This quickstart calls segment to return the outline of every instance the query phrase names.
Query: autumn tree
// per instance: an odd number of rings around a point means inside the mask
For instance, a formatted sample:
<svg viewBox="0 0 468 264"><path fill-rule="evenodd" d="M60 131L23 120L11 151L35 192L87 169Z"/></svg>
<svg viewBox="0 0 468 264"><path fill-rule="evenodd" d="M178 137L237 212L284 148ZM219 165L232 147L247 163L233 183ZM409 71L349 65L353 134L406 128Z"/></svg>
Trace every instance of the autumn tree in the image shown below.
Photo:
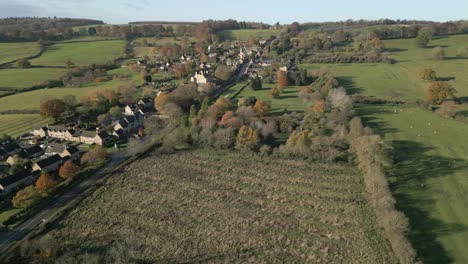
<svg viewBox="0 0 468 264"><path fill-rule="evenodd" d="M75 63L70 59L67 59L65 62L65 66L68 68L73 68L75 67Z"/></svg>
<svg viewBox="0 0 468 264"><path fill-rule="evenodd" d="M260 141L258 135L254 130L254 129L248 126L242 126L239 131L236 137L236 149L241 150L254 150L258 145Z"/></svg>
<svg viewBox="0 0 468 264"><path fill-rule="evenodd" d="M79 167L74 164L71 160L69 160L60 168L59 172L59 176L65 179L70 179L74 177L79 171Z"/></svg>
<svg viewBox="0 0 468 264"><path fill-rule="evenodd" d="M57 184L56 183L52 176L46 172L42 172L40 177L37 180L35 184L35 187L38 192L43 193L49 193L55 190Z"/></svg>
<svg viewBox="0 0 468 264"><path fill-rule="evenodd" d="M162 92L155 98L154 102L155 108L158 112L163 112L164 110L164 106L169 102L169 98L170 94L169 92Z"/></svg>
<svg viewBox="0 0 468 264"><path fill-rule="evenodd" d="M433 81L429 86L426 91L426 96L425 98L426 102L431 103L441 104L443 101L450 97L451 98L455 98L455 93L457 92L455 88L447 82L439 81Z"/></svg>
<svg viewBox="0 0 468 264"><path fill-rule="evenodd" d="M458 108L454 101L446 101L442 103L437 111L437 113L438 113L443 116L449 118L453 118L455 117L458 110Z"/></svg>
<svg viewBox="0 0 468 264"><path fill-rule="evenodd" d="M60 116L66 109L66 104L63 100L59 99L49 99L41 102L40 107L40 114L45 118L54 118L56 121Z"/></svg>
<svg viewBox="0 0 468 264"><path fill-rule="evenodd" d="M443 48L441 47L437 47L433 48L432 52L432 56L433 60L443 60L445 57L445 52Z"/></svg>
<svg viewBox="0 0 468 264"><path fill-rule="evenodd" d="M254 109L258 117L262 117L270 110L270 106L269 102L260 100L257 100L254 106Z"/></svg>
<svg viewBox="0 0 468 264"><path fill-rule="evenodd" d="M27 208L32 206L38 203L41 198L40 192L39 194L32 184L19 191L15 195L12 200L12 203L15 208Z"/></svg>
<svg viewBox="0 0 468 264"><path fill-rule="evenodd" d="M421 70L418 75L421 80L428 81L435 81L437 79L437 75L435 71L433 69L429 68L424 68L426 69Z"/></svg>
<svg viewBox="0 0 468 264"><path fill-rule="evenodd" d="M319 115L324 113L325 111L326 104L324 100L320 100L316 102L313 107L312 110L314 113Z"/></svg>
<svg viewBox="0 0 468 264"><path fill-rule="evenodd" d="M16 61L16 67L19 68L27 68L31 67L31 63L26 59L20 59Z"/></svg>
<svg viewBox="0 0 468 264"><path fill-rule="evenodd" d="M282 70L279 70L277 71L278 87L281 89L285 87L289 86L289 80L287 74L287 72Z"/></svg>
<svg viewBox="0 0 468 264"><path fill-rule="evenodd" d="M427 27L419 30L419 31L416 38L416 43L417 47L424 48L426 48L429 42L432 38L433 33L431 28Z"/></svg>
<svg viewBox="0 0 468 264"><path fill-rule="evenodd" d="M230 79L234 76L234 72L230 67L226 65L221 64L217 66L215 72L215 77L220 80L222 81L226 81Z"/></svg>
<svg viewBox="0 0 468 264"><path fill-rule="evenodd" d="M271 99L278 98L280 94L281 93L279 88L275 86L271 88L268 93L268 97Z"/></svg>

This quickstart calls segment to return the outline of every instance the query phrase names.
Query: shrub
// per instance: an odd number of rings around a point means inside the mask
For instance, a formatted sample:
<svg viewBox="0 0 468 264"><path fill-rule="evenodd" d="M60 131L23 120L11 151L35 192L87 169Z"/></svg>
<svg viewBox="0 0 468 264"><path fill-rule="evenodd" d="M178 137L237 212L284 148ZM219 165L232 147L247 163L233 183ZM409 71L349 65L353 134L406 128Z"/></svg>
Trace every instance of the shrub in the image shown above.
<svg viewBox="0 0 468 264"><path fill-rule="evenodd" d="M37 180L35 184L36 190L41 193L49 193L54 191L56 187L57 184L51 175L50 175L46 172L42 172L40 177Z"/></svg>
<svg viewBox="0 0 468 264"><path fill-rule="evenodd" d="M239 131L236 137L236 149L245 151L248 150L255 150L257 147L260 141L257 133L251 127L247 126L242 126Z"/></svg>
<svg viewBox="0 0 468 264"><path fill-rule="evenodd" d="M69 160L60 168L59 172L59 176L65 179L70 179L74 177L79 171L79 167L74 164L71 160Z"/></svg>
<svg viewBox="0 0 468 264"><path fill-rule="evenodd" d="M224 129L220 129L216 130L213 134L213 139L212 146L217 149L228 149L233 147L235 143L236 139L236 137L232 128L226 128Z"/></svg>
<svg viewBox="0 0 468 264"><path fill-rule="evenodd" d="M447 101L442 103L437 111L437 113L438 113L443 116L449 118L453 118L455 117L458 110L456 105L455 102L451 101Z"/></svg>
<svg viewBox="0 0 468 264"><path fill-rule="evenodd" d="M435 60L443 60L445 57L445 52L443 48L441 47L435 47L434 49L433 47L432 54L432 58Z"/></svg>
<svg viewBox="0 0 468 264"><path fill-rule="evenodd" d="M257 100L254 106L254 109L258 117L262 117L266 115L270 109L270 105L269 102L260 100Z"/></svg>
<svg viewBox="0 0 468 264"><path fill-rule="evenodd" d="M20 59L16 61L16 67L19 68L27 68L31 67L31 63L26 59Z"/></svg>
<svg viewBox="0 0 468 264"><path fill-rule="evenodd" d="M16 193L12 200L12 203L15 208L28 208L36 204L40 201L41 197L41 196L33 185L30 185L21 190Z"/></svg>
<svg viewBox="0 0 468 264"><path fill-rule="evenodd" d="M250 88L255 91L263 89L262 88L262 80L257 76L253 78L252 78L250 82Z"/></svg>
<svg viewBox="0 0 468 264"><path fill-rule="evenodd" d="M432 69L430 68L426 68L422 70L421 70L418 75L421 80L426 81L435 81L437 78L436 72Z"/></svg>

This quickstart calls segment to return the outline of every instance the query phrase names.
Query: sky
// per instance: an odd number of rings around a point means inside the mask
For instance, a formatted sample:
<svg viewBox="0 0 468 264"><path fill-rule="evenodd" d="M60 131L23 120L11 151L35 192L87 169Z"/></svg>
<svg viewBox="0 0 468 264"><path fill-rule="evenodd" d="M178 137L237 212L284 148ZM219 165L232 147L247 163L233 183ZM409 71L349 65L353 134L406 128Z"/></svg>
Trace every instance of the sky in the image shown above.
<svg viewBox="0 0 468 264"><path fill-rule="evenodd" d="M378 19L382 18L397 19L409 19L443 21L448 21L468 19L468 0L328 0L198 0L44 0L0 0L0 17L33 16L49 16L98 19L111 24L125 24L132 21L192 21L196 22L208 19L235 19L239 21L252 21L272 24L278 22L282 24L288 24L294 22L312 22L337 21L351 19Z"/></svg>

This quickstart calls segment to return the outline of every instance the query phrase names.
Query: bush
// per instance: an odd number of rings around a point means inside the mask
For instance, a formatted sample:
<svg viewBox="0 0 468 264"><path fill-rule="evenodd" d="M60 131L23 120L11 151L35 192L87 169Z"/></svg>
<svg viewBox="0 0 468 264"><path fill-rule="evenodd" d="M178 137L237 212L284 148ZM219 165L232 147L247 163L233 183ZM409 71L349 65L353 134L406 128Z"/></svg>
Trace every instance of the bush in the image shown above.
<svg viewBox="0 0 468 264"><path fill-rule="evenodd" d="M19 68L27 68L31 67L31 63L26 59L20 59L16 61L16 67Z"/></svg>
<svg viewBox="0 0 468 264"><path fill-rule="evenodd" d="M251 78L250 84L250 88L255 91L263 89L262 88L262 81L258 76L256 77L252 79Z"/></svg>
<svg viewBox="0 0 468 264"><path fill-rule="evenodd" d="M430 68L426 68L422 70L421 70L418 75L421 80L426 81L435 81L437 78L436 72L432 69Z"/></svg>
<svg viewBox="0 0 468 264"><path fill-rule="evenodd" d="M252 129L251 127L247 126L242 126L239 131L236 137L236 149L245 151L248 150L255 150L257 147L260 141L257 132Z"/></svg>
<svg viewBox="0 0 468 264"><path fill-rule="evenodd" d="M445 57L445 52L443 48L441 47L435 47L434 49L433 47L432 54L432 58L435 60L443 60Z"/></svg>
<svg viewBox="0 0 468 264"><path fill-rule="evenodd" d="M30 185L19 191L15 195L12 200L12 203L15 208L28 208L36 204L40 201L41 197L41 196L34 187L33 185Z"/></svg>
<svg viewBox="0 0 468 264"><path fill-rule="evenodd" d="M383 172L384 168L391 164L388 154L390 147L377 135L357 137L351 141L351 151L355 154L358 167L363 171L365 186L370 200L370 204L374 207L378 223L384 230L394 252L401 263L414 263L416 258L416 253L411 244L406 237L408 229L408 220L402 213L396 210L395 205L395 201L390 191L387 181Z"/></svg>

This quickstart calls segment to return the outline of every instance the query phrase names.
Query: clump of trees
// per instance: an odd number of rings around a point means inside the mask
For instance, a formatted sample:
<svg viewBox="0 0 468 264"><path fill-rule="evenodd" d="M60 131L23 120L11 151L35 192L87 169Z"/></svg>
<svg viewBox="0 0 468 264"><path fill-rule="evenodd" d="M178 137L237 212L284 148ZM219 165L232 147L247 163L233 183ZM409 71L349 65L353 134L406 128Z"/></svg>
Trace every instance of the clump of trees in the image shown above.
<svg viewBox="0 0 468 264"><path fill-rule="evenodd" d="M35 186L36 190L40 193L46 193L44 194L50 193L54 191L57 185L57 183L51 175L46 172L42 172L40 176L37 180L35 184Z"/></svg>
<svg viewBox="0 0 468 264"><path fill-rule="evenodd" d="M438 78L437 77L436 71L431 68L425 68L420 71L418 75L421 80L426 81L434 81Z"/></svg>
<svg viewBox="0 0 468 264"><path fill-rule="evenodd" d="M435 81L430 83L426 91L425 99L426 103L436 104L440 104L446 100L448 98L455 99L456 90L450 83L442 81Z"/></svg>
<svg viewBox="0 0 468 264"><path fill-rule="evenodd" d="M40 200L42 196L41 195L36 189L33 185L30 185L16 193L12 200L12 203L15 208L28 208L33 206L37 204Z"/></svg>
<svg viewBox="0 0 468 264"><path fill-rule="evenodd" d="M445 52L443 48L441 47L437 47L433 48L432 52L432 56L433 60L443 60L445 57Z"/></svg>
<svg viewBox="0 0 468 264"><path fill-rule="evenodd" d="M416 46L422 48L426 48L428 45L431 39L432 39L433 33L432 29L428 27L427 27L420 29L417 34L415 41L416 41Z"/></svg>
<svg viewBox="0 0 468 264"><path fill-rule="evenodd" d="M416 253L407 237L409 229L409 222L405 215L397 210L395 206L396 202L392 195L384 174L384 169L392 164L389 153L391 149L378 135L367 134L362 132L354 133L350 139L351 151L355 156L355 161L364 174L364 180L369 200L375 211L377 219L377 223L383 228L394 252L401 263L414 263L416 260Z"/></svg>
<svg viewBox="0 0 468 264"><path fill-rule="evenodd" d="M85 153L81 158L81 164L89 164L93 163L107 159L108 155L107 150L103 147L99 145L96 145L92 150Z"/></svg>
<svg viewBox="0 0 468 264"><path fill-rule="evenodd" d="M25 59L20 59L16 61L16 67L19 68L30 68L31 66L31 62L30 64L29 60Z"/></svg>
<svg viewBox="0 0 468 264"><path fill-rule="evenodd" d="M76 165L70 160L68 160L60 167L59 172L59 176L63 178L64 179L71 179L76 176L76 175L79 171L79 167Z"/></svg>

